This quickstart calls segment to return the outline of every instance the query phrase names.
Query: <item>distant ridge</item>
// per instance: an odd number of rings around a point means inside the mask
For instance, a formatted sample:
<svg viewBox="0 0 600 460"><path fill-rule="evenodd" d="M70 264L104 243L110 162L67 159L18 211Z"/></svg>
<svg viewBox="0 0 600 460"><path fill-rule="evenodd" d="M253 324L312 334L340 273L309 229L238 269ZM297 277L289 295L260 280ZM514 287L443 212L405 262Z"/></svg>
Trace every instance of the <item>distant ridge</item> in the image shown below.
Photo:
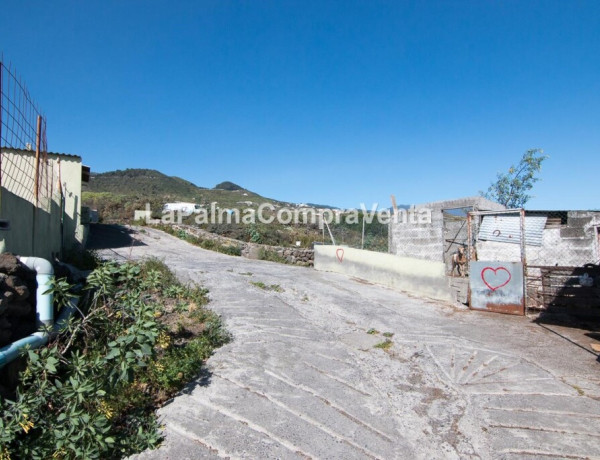
<svg viewBox="0 0 600 460"><path fill-rule="evenodd" d="M256 207L262 203L269 203L279 206L294 206L294 204L280 201L262 196L230 181L224 181L219 183L213 188L200 187L191 182L176 176L169 176L157 170L132 168L101 173L91 172L90 181L84 189L84 204L94 207L100 207L102 202L132 203L136 200L147 201L147 200L164 203L174 201L180 201L193 202L204 205L209 205L215 201L219 207L235 208L248 207ZM337 209L333 206L307 204L312 207Z"/></svg>
<svg viewBox="0 0 600 460"><path fill-rule="evenodd" d="M107 192L119 195L150 195L173 196L190 198L198 195L203 189L188 181L178 177L165 175L159 171L151 169L126 169L100 173L91 173L88 185L88 191L93 192Z"/></svg>
<svg viewBox="0 0 600 460"><path fill-rule="evenodd" d="M236 191L234 190L245 190L244 188L232 182L227 181L217 184L214 188L214 189L219 190Z"/></svg>

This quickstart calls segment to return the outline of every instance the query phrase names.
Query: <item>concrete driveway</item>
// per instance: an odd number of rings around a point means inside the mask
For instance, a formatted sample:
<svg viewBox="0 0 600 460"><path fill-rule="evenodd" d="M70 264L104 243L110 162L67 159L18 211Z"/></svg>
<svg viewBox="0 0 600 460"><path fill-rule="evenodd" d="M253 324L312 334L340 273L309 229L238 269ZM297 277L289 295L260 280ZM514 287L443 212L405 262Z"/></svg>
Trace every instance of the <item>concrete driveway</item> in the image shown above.
<svg viewBox="0 0 600 460"><path fill-rule="evenodd" d="M222 315L235 340L221 349L209 360L206 373L161 410L167 440L161 449L143 453L137 458L184 459L210 458L437 459L493 458L516 459L600 458L600 366L595 355L525 318L475 312L421 299L341 275L218 254L198 248L156 230L145 229L136 235L142 244L103 251L107 257L136 259L152 256L163 258L182 280L199 283L211 289L211 308ZM384 333L393 334L388 350L374 346L385 341ZM260 289L251 282L274 286L271 290Z"/></svg>

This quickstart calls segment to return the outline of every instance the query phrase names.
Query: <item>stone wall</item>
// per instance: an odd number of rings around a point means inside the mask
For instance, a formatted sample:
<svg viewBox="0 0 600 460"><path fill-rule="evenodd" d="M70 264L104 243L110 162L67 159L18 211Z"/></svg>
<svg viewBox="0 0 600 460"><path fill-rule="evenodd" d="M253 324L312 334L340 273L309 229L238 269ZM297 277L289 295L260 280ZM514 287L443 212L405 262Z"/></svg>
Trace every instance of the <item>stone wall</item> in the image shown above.
<svg viewBox="0 0 600 460"><path fill-rule="evenodd" d="M265 259L269 260L269 256L274 256L280 258L289 264L305 266L313 266L314 262L314 250L305 248L290 247L272 246L241 241L219 235L194 227L186 225L171 225L174 229L183 231L202 240L209 240L221 245L232 246L240 248L242 257L253 259Z"/></svg>
<svg viewBox="0 0 600 460"><path fill-rule="evenodd" d="M36 273L23 264L12 254L5 253L0 255L0 347L6 346L14 341L32 334L37 330L35 305L36 279Z"/></svg>

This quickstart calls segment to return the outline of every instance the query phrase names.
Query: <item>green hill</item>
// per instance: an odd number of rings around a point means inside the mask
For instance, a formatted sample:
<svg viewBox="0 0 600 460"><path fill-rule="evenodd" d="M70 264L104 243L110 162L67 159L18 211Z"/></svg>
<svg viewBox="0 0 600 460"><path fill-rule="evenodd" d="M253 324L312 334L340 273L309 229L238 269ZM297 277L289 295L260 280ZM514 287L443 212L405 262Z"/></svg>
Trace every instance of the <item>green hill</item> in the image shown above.
<svg viewBox="0 0 600 460"><path fill-rule="evenodd" d="M89 182L83 191L83 204L97 210L102 221L131 221L135 209L145 209L146 202L150 204L152 210L159 213L165 203L179 201L192 202L203 205L210 206L214 202L218 208L234 208L257 207L262 203L268 202L277 205L288 205L275 200L263 197L240 186L231 182L222 182L213 189L200 187L184 179L173 176L168 176L156 170L148 169L127 169L101 173L91 173Z"/></svg>
<svg viewBox="0 0 600 460"><path fill-rule="evenodd" d="M214 189L221 190L227 190L232 191L239 190L243 190L243 188L236 184L228 181L227 181L217 184L214 188Z"/></svg>
<svg viewBox="0 0 600 460"><path fill-rule="evenodd" d="M118 195L153 195L170 196L191 199L197 195L202 188L198 187L192 183L178 177L168 176L156 170L146 169L126 169L97 174L92 172L88 186L88 192L107 192Z"/></svg>
<svg viewBox="0 0 600 460"><path fill-rule="evenodd" d="M256 208L263 203L271 203L276 207L293 205L264 197L257 194L229 181L221 182L211 189L200 187L182 178L166 175L156 170L146 169L127 169L101 173L92 173L88 184L84 188L82 196L83 205L97 210L101 221L107 223L112 222L125 223L132 222L135 210L144 210L148 204L154 218L161 218L164 203L180 201L193 202L210 209L213 202L219 209L236 209ZM273 245L294 246L299 240L303 247L309 247L315 241L324 241L324 232L315 224L281 224L274 222L270 225L258 223L254 225L232 224L201 224L197 226L209 231L240 240ZM356 247L361 244L362 228L361 224L332 224L330 229L338 242ZM387 226L374 222L366 226L365 248L387 252ZM183 223L194 224L194 216L189 216ZM322 209L330 206L314 206Z"/></svg>

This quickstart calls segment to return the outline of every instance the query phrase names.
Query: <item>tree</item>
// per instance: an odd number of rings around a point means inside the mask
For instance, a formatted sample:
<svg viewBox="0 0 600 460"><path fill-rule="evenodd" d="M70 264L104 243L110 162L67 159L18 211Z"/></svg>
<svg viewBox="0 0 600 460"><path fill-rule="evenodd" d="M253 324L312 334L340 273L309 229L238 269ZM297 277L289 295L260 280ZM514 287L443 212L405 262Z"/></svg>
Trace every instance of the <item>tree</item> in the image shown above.
<svg viewBox="0 0 600 460"><path fill-rule="evenodd" d="M526 151L517 166L511 166L506 174L498 173L496 182L492 183L485 193L480 192L483 197L499 203L511 209L516 208L521 208L532 196L527 193L539 179L536 175L540 172L543 161L548 158L541 149L531 149Z"/></svg>

